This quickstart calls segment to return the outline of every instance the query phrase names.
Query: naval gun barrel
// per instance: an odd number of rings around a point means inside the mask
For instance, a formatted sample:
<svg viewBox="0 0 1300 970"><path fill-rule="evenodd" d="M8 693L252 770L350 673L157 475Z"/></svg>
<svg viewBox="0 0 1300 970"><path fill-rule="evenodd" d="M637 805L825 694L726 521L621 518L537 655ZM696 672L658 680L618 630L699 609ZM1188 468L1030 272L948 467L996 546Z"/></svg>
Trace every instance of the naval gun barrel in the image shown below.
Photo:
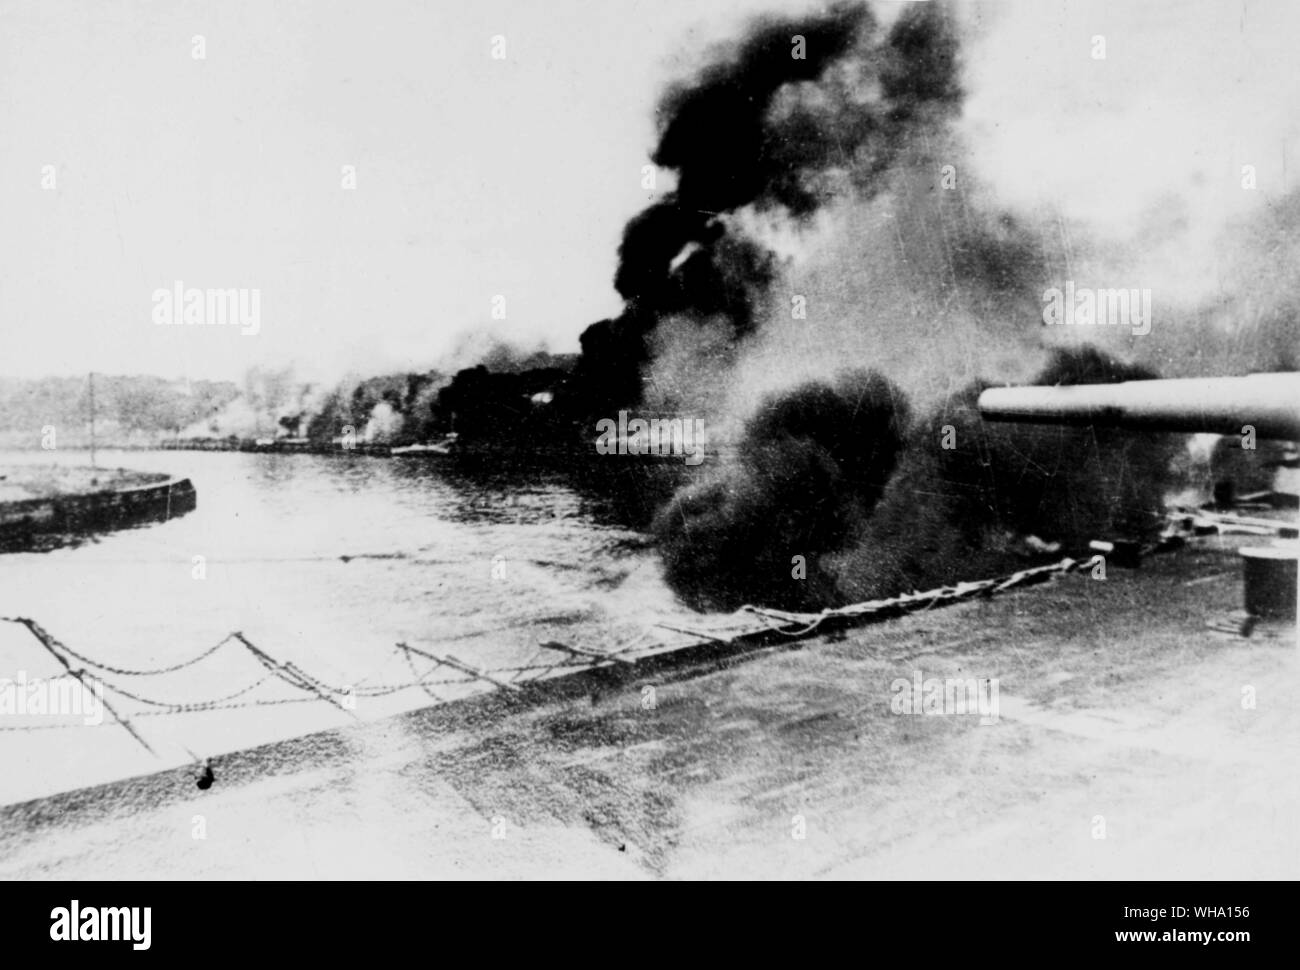
<svg viewBox="0 0 1300 970"><path fill-rule="evenodd" d="M1265 373L1239 377L1137 380L1110 384L1099 384L990 388L981 394L977 405L986 420L1123 427L1136 429L1192 433L1242 434L1248 425L1258 437L1300 441L1300 373Z"/></svg>

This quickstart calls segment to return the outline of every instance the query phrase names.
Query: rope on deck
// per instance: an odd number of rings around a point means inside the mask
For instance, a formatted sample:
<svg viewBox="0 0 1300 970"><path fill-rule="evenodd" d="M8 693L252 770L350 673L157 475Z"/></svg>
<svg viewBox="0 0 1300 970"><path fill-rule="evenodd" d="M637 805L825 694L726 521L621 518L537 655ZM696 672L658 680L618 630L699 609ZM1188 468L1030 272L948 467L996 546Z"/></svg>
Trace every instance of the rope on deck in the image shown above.
<svg viewBox="0 0 1300 970"><path fill-rule="evenodd" d="M785 611L751 605L742 606L739 612L752 614L767 622L773 631L794 638L809 636L829 619L858 619L887 612L911 612L928 610L937 605L945 605L978 596L990 596L1024 586L1040 583L1055 575L1092 567L1097 559L1081 560L1065 558L1055 563L1019 571L1008 576L977 581L969 581L924 592L917 592L825 610L815 614Z"/></svg>

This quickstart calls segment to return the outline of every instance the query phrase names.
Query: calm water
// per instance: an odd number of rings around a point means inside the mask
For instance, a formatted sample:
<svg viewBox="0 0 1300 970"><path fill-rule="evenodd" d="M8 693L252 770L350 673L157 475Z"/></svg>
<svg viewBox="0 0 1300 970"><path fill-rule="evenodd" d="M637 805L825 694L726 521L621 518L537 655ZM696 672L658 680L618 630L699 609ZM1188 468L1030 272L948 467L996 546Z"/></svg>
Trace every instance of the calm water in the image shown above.
<svg viewBox="0 0 1300 970"><path fill-rule="evenodd" d="M648 622L686 613L660 579L658 565L642 534L617 521L606 502L577 493L557 472L509 476L482 469L472 472L418 459L188 452L103 452L100 465L170 472L191 478L199 494L197 511L167 523L108 534L81 545L47 552L0 555L0 614L31 616L75 650L128 666L147 666L191 655L238 629L260 646L335 683L353 683L391 656L395 641L417 644L487 666L526 663L539 654L538 642L556 639L608 649L631 638ZM47 453L0 453L0 465L50 462ZM86 465L86 452L57 454L60 464Z"/></svg>

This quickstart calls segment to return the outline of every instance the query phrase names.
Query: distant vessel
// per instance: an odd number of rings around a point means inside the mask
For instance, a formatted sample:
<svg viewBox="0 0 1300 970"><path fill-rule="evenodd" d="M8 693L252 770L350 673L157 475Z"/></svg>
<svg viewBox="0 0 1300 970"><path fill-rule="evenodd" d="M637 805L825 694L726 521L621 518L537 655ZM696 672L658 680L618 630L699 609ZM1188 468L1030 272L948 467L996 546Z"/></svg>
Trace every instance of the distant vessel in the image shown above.
<svg viewBox="0 0 1300 970"><path fill-rule="evenodd" d="M312 442L306 437L288 437L272 438L262 437L254 440L252 450L257 451L272 451L281 453L288 452L300 452L305 453L312 450Z"/></svg>
<svg viewBox="0 0 1300 970"><path fill-rule="evenodd" d="M425 456L448 456L454 454L454 446L458 435L454 432L448 434L440 442L426 443L420 443L390 448L390 453L393 457L410 455Z"/></svg>

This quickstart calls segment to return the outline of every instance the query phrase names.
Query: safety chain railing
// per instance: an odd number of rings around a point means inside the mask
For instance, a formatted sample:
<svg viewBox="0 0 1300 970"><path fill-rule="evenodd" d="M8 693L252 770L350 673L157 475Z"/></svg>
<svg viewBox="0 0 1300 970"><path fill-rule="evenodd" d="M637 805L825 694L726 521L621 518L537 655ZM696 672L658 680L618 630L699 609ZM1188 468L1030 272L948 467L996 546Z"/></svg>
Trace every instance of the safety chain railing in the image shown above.
<svg viewBox="0 0 1300 970"><path fill-rule="evenodd" d="M24 617L0 617L0 621L23 626L68 671L59 678L70 677L82 681L91 673L106 691L151 709L134 712L132 716L158 716L318 702L330 704L355 717L346 701L352 698L377 698L419 688L438 704L449 700L434 691L434 687L483 683L501 691L518 691L524 683L544 678L557 671L589 671L608 664L636 664L638 654L658 653L711 643L733 644L745 638L772 632L792 639L810 636L829 620L856 621L928 609L977 597L987 597L1048 580L1053 576L1089 567L1095 561L1066 558L1055 563L1019 571L1006 576L968 582L811 613L795 612L745 605L734 616L746 620L739 629L711 632L658 622L652 626L688 638L673 644L644 644L649 630L616 650L604 651L552 641L540 643L540 648L565 655L564 660L482 669L448 654L438 655L405 643L394 644L411 673L411 680L395 683L367 684L365 678L355 686L333 686L289 661L281 661L256 645L242 631L235 631L185 662L153 669L133 669L111 665L79 653L55 638L35 621ZM107 678L153 677L193 667L227 646L244 648L267 673L232 693L202 701L174 703L129 690ZM296 697L239 700L275 678L302 693ZM145 748L153 751L126 716L104 700L103 708ZM30 730L82 726L77 724L1 726L0 730ZM417 667L417 657L432 663L422 674ZM430 679L439 670L451 675ZM73 668L69 658L85 666Z"/></svg>

